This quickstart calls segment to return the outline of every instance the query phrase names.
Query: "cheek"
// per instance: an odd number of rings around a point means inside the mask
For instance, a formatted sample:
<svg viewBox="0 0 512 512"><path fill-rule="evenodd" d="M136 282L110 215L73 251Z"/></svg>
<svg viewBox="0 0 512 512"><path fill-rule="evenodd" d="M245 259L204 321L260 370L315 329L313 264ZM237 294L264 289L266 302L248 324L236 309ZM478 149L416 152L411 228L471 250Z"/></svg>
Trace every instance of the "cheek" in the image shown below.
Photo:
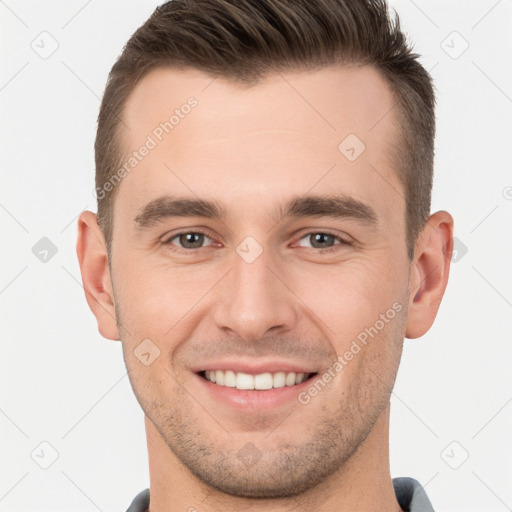
<svg viewBox="0 0 512 512"><path fill-rule="evenodd" d="M401 303L407 279L397 264L392 265L386 260L384 254L374 259L360 258L340 263L337 267L319 266L311 266L309 271L301 272L300 279L294 278L295 282L291 286L304 303L323 323L328 337L340 340L350 340L379 320L381 314L385 314L397 300Z"/></svg>
<svg viewBox="0 0 512 512"><path fill-rule="evenodd" d="M312 322L316 323L329 339L350 340L379 319L379 315L385 313L400 296L404 277L398 262L383 250L376 250L375 253L354 257L331 265L326 264L300 263L283 268L281 275L293 293L281 298L297 305ZM176 329L175 334L185 328L190 321L206 313L205 308L212 307L207 297L209 291L213 289L229 265L223 265L222 261L212 264L197 265L152 263L150 258L145 261L135 255L116 262L115 296L119 301L123 323L130 332L137 333L137 337L161 339L172 329Z"/></svg>
<svg viewBox="0 0 512 512"><path fill-rule="evenodd" d="M116 297L119 301L123 324L132 333L145 337L161 339L182 319L197 308L202 298L212 287L218 279L218 271L206 268L179 266L164 264L153 264L129 258L118 264L115 282Z"/></svg>

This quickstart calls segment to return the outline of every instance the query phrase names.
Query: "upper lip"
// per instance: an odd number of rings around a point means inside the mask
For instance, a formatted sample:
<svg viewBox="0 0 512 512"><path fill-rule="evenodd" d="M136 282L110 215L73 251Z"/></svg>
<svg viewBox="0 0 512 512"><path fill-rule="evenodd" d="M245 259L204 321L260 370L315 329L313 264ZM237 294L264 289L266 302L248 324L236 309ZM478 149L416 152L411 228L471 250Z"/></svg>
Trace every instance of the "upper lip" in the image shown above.
<svg viewBox="0 0 512 512"><path fill-rule="evenodd" d="M196 366L191 370L197 373L204 371L227 370L249 374L256 375L264 373L275 373L281 371L285 372L306 373L315 373L319 370L313 367L310 363L304 363L292 362L288 360L268 359L248 360L237 358L236 360L230 359L221 360L205 363L200 366Z"/></svg>

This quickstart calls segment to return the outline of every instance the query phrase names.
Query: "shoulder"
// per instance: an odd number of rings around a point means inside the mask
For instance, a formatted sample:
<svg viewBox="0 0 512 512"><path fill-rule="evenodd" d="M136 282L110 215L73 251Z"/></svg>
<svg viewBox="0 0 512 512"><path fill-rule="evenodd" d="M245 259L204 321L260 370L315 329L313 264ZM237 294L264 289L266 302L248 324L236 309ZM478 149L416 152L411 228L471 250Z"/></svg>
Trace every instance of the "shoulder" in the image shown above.
<svg viewBox="0 0 512 512"><path fill-rule="evenodd" d="M126 512L146 512L149 506L149 500L150 496L149 487L136 495Z"/></svg>
<svg viewBox="0 0 512 512"><path fill-rule="evenodd" d="M409 512L435 512L429 499L424 489L418 481L409 477L398 477L393 479L394 490L398 501L402 509Z"/></svg>

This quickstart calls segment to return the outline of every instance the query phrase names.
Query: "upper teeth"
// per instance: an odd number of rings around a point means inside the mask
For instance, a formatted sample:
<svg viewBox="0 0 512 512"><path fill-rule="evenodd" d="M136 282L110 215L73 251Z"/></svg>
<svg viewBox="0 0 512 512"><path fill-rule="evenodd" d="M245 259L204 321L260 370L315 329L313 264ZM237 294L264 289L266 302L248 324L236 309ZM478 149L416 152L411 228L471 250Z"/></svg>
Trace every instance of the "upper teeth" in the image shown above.
<svg viewBox="0 0 512 512"><path fill-rule="evenodd" d="M286 372L264 373L256 375L252 375L241 372L236 372L229 370L224 371L220 370L206 370L205 375L206 379L221 386L232 387L242 390L250 390L254 389L261 390L290 386L301 383L308 378L310 374L304 373Z"/></svg>

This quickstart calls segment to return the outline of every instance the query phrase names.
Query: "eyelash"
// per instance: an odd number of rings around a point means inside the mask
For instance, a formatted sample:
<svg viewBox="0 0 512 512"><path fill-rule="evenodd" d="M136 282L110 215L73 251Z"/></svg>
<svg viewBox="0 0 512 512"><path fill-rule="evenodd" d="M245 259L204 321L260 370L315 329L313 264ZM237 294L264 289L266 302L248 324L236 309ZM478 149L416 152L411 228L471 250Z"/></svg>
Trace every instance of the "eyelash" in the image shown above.
<svg viewBox="0 0 512 512"><path fill-rule="evenodd" d="M335 233L328 230L323 230L319 231L311 231L302 235L298 240L301 240L306 237L315 234L331 235L340 242L331 247L320 249L312 247L302 247L315 250L320 253L326 253L333 252L339 246L351 246L353 243L340 237L340 236ZM188 230L176 233L162 242L163 244L168 246L173 251L179 252L183 251L189 253L203 249L207 249L212 246L205 247L201 247L194 249L189 249L178 247L176 248L172 246L171 241L185 234L196 234L203 235L211 240L213 240L209 234L201 230Z"/></svg>

